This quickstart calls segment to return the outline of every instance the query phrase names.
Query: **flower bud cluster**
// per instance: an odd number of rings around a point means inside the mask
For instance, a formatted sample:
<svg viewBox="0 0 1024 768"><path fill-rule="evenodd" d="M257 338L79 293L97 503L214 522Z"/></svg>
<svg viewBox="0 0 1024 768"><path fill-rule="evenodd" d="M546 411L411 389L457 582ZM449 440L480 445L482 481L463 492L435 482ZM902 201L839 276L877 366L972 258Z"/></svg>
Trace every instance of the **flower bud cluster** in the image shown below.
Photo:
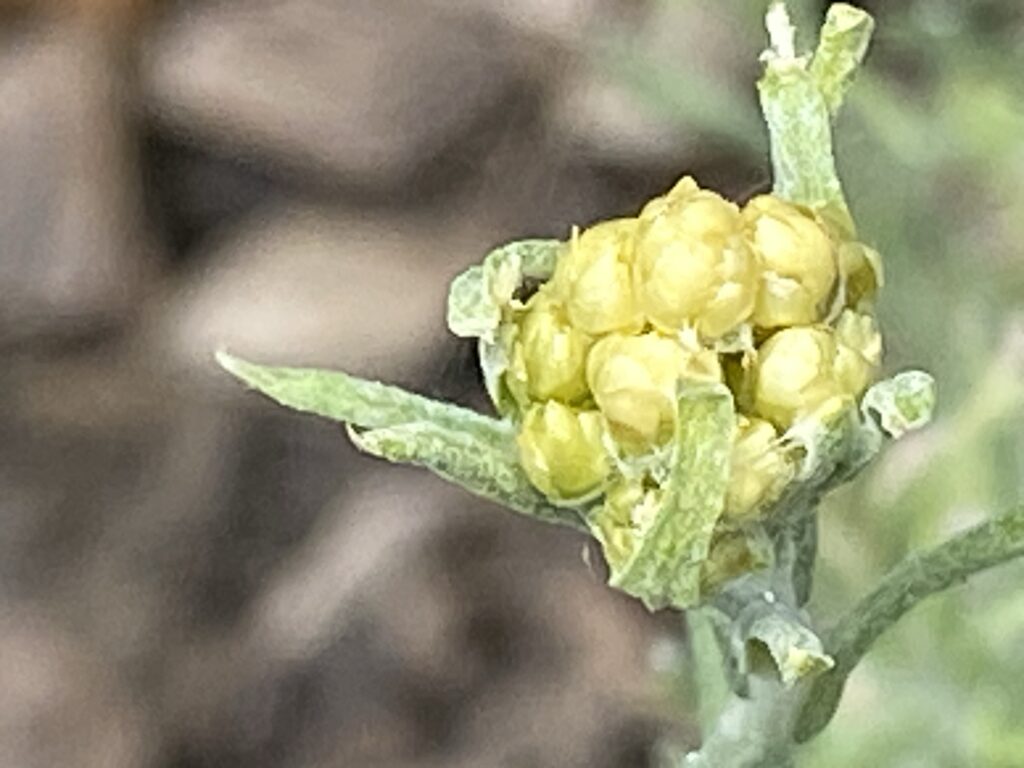
<svg viewBox="0 0 1024 768"><path fill-rule="evenodd" d="M740 523L752 519L781 493L796 471L780 437L796 423L842 401L857 398L873 379L881 358L881 339L870 310L881 279L878 254L809 209L766 194L750 200L742 208L686 177L667 193L649 202L636 217L605 221L573 235L563 247L552 277L510 314L504 335L509 363L504 379L520 410L518 444L523 467L533 484L555 502L571 503L607 493L606 504L624 507L608 517L609 525L635 527L636 498L644 496L623 475L624 464L659 452L673 435L678 385L687 379L723 382L732 390L737 408L731 478L724 516Z"/></svg>

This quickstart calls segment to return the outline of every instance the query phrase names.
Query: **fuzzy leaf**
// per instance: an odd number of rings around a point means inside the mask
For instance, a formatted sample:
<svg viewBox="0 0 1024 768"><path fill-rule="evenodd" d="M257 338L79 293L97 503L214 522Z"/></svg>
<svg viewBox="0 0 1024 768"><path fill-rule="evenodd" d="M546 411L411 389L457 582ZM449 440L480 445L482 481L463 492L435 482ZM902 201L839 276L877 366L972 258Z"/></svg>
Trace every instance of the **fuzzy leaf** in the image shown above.
<svg viewBox="0 0 1024 768"><path fill-rule="evenodd" d="M361 432L351 427L347 430L355 445L367 453L398 463L407 463L423 467L473 493L540 521L565 525L584 531L588 530L577 512L553 507L529 482L521 468L515 448L512 426L503 424L503 430L492 436L452 429L431 422L414 422Z"/></svg>
<svg viewBox="0 0 1024 768"><path fill-rule="evenodd" d="M632 556L621 568L613 569L609 584L639 598L652 610L668 606L686 608L700 603L700 572L707 557L714 527L723 510L729 474L735 419L733 399L729 390L720 384L686 383L681 388L678 400L678 412L671 472L662 502L650 527L641 537Z"/></svg>
<svg viewBox="0 0 1024 768"><path fill-rule="evenodd" d="M874 385L865 395L862 401L862 409L865 414L877 418L879 425L890 437L898 438L910 431L918 429L930 422L934 411L936 400L936 392L935 381L930 374L920 371L907 371Z"/></svg>
<svg viewBox="0 0 1024 768"><path fill-rule="evenodd" d="M865 55L874 29L874 20L867 12L844 3L836 3L829 7L816 51L810 65L810 72L822 94L830 114L835 117L840 108L846 93L852 83L854 75Z"/></svg>
<svg viewBox="0 0 1024 768"><path fill-rule="evenodd" d="M556 240L524 240L507 244L490 252L481 264L469 268L454 279L449 291L447 318L449 328L457 336L486 339L493 342L504 312L525 280L547 280L553 273L561 243Z"/></svg>
<svg viewBox="0 0 1024 768"><path fill-rule="evenodd" d="M815 680L804 700L794 735L798 741L805 741L819 732L830 721L838 706L847 677L878 637L924 598L964 582L971 575L1016 558L1024 557L1024 505L1004 515L990 519L928 551L911 555L889 572L876 589L859 602L827 635L827 643L836 658L835 668Z"/></svg>
<svg viewBox="0 0 1024 768"><path fill-rule="evenodd" d="M284 406L364 428L382 428L417 422L432 423L447 429L469 433L485 440L497 440L506 437L507 428L503 423L470 410L407 392L399 388L351 376L342 372L315 369L265 366L252 363L220 351L216 357L221 366L250 386Z"/></svg>
<svg viewBox="0 0 1024 768"><path fill-rule="evenodd" d="M767 592L760 601L752 602L736 620L737 639L742 644L740 672L750 672L754 664L753 658L759 646L768 650L784 686L791 687L801 679L832 668L834 661L825 651L821 639L807 624L795 608L766 598L773 593Z"/></svg>
<svg viewBox="0 0 1024 768"><path fill-rule="evenodd" d="M856 10L847 6L831 13L817 69L809 68L807 58L795 55L795 31L789 22L784 3L775 2L770 9L766 20L772 47L762 56L766 64L764 74L757 84L762 111L769 130L775 195L815 209L850 233L854 232L853 224L837 173L832 143L831 116L838 110L847 85L863 54L871 32L870 17L865 22L856 20Z"/></svg>

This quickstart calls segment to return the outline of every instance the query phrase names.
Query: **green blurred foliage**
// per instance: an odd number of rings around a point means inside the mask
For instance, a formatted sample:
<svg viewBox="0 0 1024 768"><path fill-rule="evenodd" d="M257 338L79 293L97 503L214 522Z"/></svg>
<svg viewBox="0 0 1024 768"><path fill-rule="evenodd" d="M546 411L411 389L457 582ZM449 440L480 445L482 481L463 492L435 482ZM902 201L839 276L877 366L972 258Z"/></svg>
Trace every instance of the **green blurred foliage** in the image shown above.
<svg viewBox="0 0 1024 768"><path fill-rule="evenodd" d="M934 373L941 390L935 425L892 449L853 485L829 499L823 512L821 558L812 612L824 622L834 619L907 552L942 541L951 533L1024 501L1024 77L1024 5L1016 0L871 2L879 26L864 72L852 90L837 129L837 155L847 194L862 237L879 248L886 258L887 284L880 311L886 335L888 372L916 366ZM1003 566L922 605L881 641L851 679L839 713L827 731L801 753L801 766L912 768L1024 767L1024 562ZM634 89L654 115L674 117L682 130L697 131L734 151L737 167L768 167L765 136L756 108L753 65L748 82L720 82L679 62L662 61L634 52L608 59L610 73ZM748 0L661 0L661 12L676 23L691 11L729 16L736 46L754 52L765 45L760 23L765 4ZM818 28L825 4L789 1L804 30Z"/></svg>

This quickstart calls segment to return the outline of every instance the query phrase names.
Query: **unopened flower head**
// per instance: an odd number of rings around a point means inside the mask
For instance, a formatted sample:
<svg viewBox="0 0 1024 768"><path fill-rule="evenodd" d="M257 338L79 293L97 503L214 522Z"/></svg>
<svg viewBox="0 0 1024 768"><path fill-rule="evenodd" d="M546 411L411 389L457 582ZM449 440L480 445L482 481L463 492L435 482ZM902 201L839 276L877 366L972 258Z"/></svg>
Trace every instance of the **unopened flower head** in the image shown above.
<svg viewBox="0 0 1024 768"><path fill-rule="evenodd" d="M596 531L609 564L614 569L625 564L634 552L637 542L654 521L660 502L661 491L655 488L646 488L641 480L619 479L608 487L601 507L594 517Z"/></svg>
<svg viewBox="0 0 1024 768"><path fill-rule="evenodd" d="M508 382L509 387L521 405L534 401L554 399L567 403L577 403L585 399L588 393L585 375L586 356L594 340L569 323L564 307L543 288L527 302L512 344Z"/></svg>
<svg viewBox="0 0 1024 768"><path fill-rule="evenodd" d="M812 412L828 400L843 393L835 373L836 342L832 331L823 327L797 326L780 331L770 338L759 350L754 395L754 409L756 414L772 422L781 429L786 429L799 418Z"/></svg>
<svg viewBox="0 0 1024 768"><path fill-rule="evenodd" d="M600 340L591 350L587 365L587 380L596 403L611 425L614 435L630 448L648 448L663 442L671 435L675 417L677 383L683 378L720 381L721 369L717 356L711 349L687 348L677 340L653 332L639 336L611 335Z"/></svg>
<svg viewBox="0 0 1024 768"><path fill-rule="evenodd" d="M853 308L862 308L869 307L873 301L877 292L884 285L884 274L880 254L874 249L860 242L848 240L840 243L838 251L839 269L845 287L845 306Z"/></svg>
<svg viewBox="0 0 1024 768"><path fill-rule="evenodd" d="M608 477L609 464L604 443L604 429L602 416L594 411L577 411L554 400L531 406L525 414L517 440L521 464L532 484L551 499L557 501L566 501L584 497L599 489Z"/></svg>
<svg viewBox="0 0 1024 768"><path fill-rule="evenodd" d="M882 356L882 338L873 316L846 310L841 314L836 326L836 374L845 392L855 396L863 392L876 375Z"/></svg>
<svg viewBox="0 0 1024 768"><path fill-rule="evenodd" d="M724 515L733 521L744 521L755 517L766 505L777 498L794 475L796 468L780 444L777 431L771 423L755 417L739 416L731 461L731 470Z"/></svg>
<svg viewBox="0 0 1024 768"><path fill-rule="evenodd" d="M819 322L823 316L837 277L837 262L836 247L825 228L809 211L775 197L766 195L754 198L745 206L742 214L746 236L760 263L761 277L753 318L754 324L765 329Z"/></svg>
<svg viewBox="0 0 1024 768"><path fill-rule="evenodd" d="M699 189L691 179L684 179L666 196L653 202L643 211L637 237L635 275L636 289L641 308L654 326L667 333L688 327L696 328L703 337L713 339L725 335L749 318L754 307L757 274L755 261L740 236L739 209L713 192Z"/></svg>
<svg viewBox="0 0 1024 768"><path fill-rule="evenodd" d="M617 219L598 224L571 238L560 259L551 283L554 294L564 301L570 321L575 327L588 334L597 335L617 331L639 331L643 323L634 295L631 275L636 224L636 219Z"/></svg>
<svg viewBox="0 0 1024 768"><path fill-rule="evenodd" d="M701 593L706 594L714 592L723 585L738 576L769 564L771 560L770 543L760 542L740 530L719 529L715 534L711 542L707 558L702 565L701 578Z"/></svg>

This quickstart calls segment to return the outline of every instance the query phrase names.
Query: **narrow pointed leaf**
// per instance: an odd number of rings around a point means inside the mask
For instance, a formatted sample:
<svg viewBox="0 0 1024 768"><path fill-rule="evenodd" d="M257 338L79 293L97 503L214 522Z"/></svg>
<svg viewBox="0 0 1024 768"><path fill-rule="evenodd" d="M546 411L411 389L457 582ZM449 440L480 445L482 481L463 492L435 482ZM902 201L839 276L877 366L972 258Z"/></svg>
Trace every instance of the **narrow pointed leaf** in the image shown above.
<svg viewBox="0 0 1024 768"><path fill-rule="evenodd" d="M834 117L839 111L846 93L852 83L854 76L866 53L874 28L874 20L867 12L844 3L835 3L829 7L818 45L810 66L810 72L822 94L830 114Z"/></svg>
<svg viewBox="0 0 1024 768"><path fill-rule="evenodd" d="M837 709L847 677L878 638L907 612L927 597L963 582L972 575L1016 558L1024 557L1024 505L980 524L927 551L911 555L889 572L878 587L858 603L827 635L827 641L836 658L836 667L815 681L804 700L794 736L800 742L812 737L828 724Z"/></svg>
<svg viewBox="0 0 1024 768"><path fill-rule="evenodd" d="M514 445L514 435L510 426L502 424L503 430L489 435L454 429L428 422L415 422L361 432L349 427L349 436L361 450L390 461L421 466L477 495L503 505L524 515L546 522L566 525L583 531L587 530L579 514L572 510L553 507L529 482L521 468Z"/></svg>
<svg viewBox="0 0 1024 768"><path fill-rule="evenodd" d="M556 240L524 240L507 244L490 252L481 264L469 268L454 279L449 290L447 318L449 328L457 336L493 340L504 313L515 293L526 280L547 280L553 273L561 243Z"/></svg>
<svg viewBox="0 0 1024 768"><path fill-rule="evenodd" d="M663 501L651 526L641 538L634 554L622 568L612 573L609 583L639 598L651 609L669 606L684 608L699 604L701 570L707 557L714 527L722 512L728 482L735 420L733 399L728 389L719 384L687 383L682 386L678 400L678 413L671 472Z"/></svg>
<svg viewBox="0 0 1024 768"><path fill-rule="evenodd" d="M454 431L463 431L488 439L505 438L507 428L500 422L464 408L437 401L377 382L364 380L341 372L306 368L263 366L220 352L216 357L221 366L250 386L285 406L364 428L380 428L415 422L429 422Z"/></svg>

